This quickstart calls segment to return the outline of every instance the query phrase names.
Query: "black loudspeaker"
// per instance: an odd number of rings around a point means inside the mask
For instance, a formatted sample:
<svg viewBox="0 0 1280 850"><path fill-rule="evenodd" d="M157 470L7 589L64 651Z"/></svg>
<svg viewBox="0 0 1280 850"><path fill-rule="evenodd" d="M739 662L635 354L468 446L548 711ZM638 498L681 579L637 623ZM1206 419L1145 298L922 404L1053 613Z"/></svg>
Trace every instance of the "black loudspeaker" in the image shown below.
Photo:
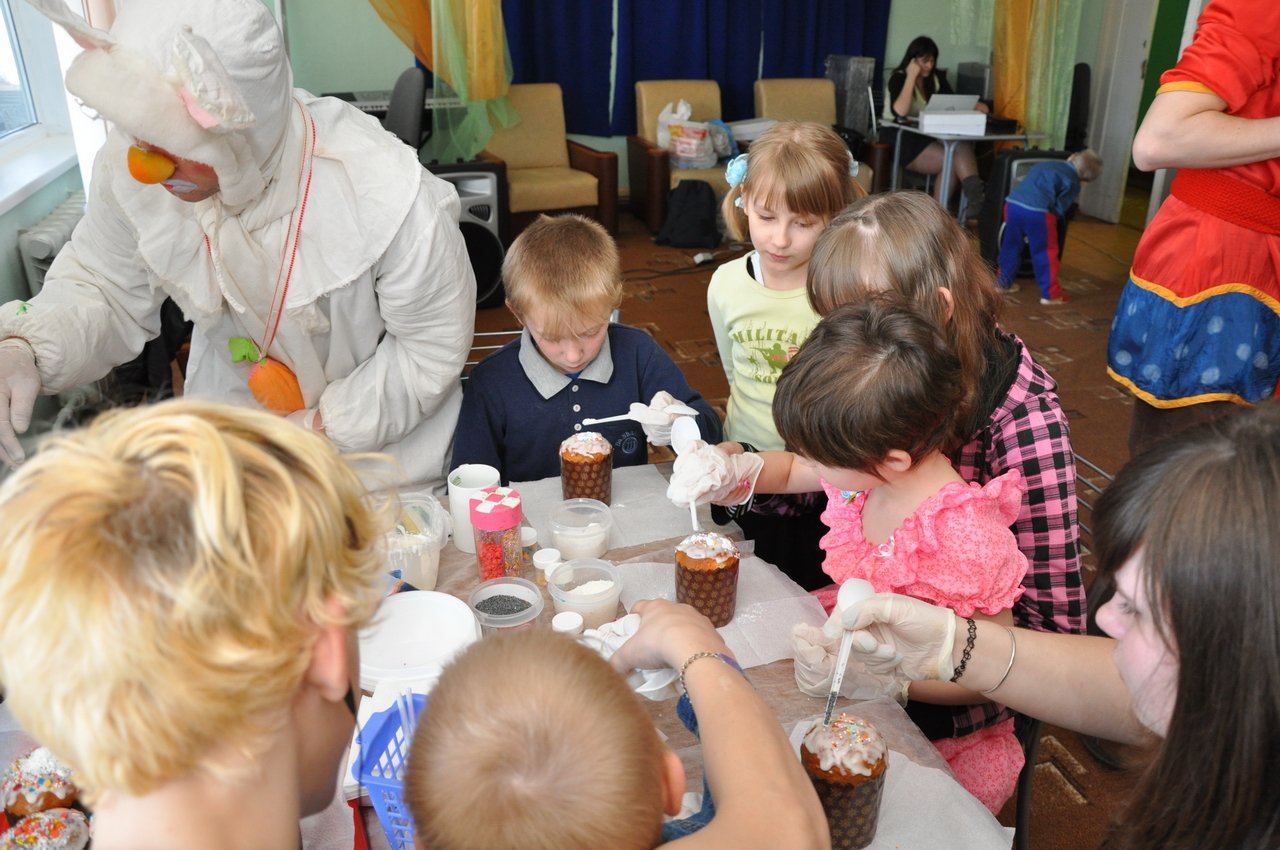
<svg viewBox="0 0 1280 850"><path fill-rule="evenodd" d="M454 185L461 202L460 226L477 283L477 307L500 306L504 297L501 275L501 269L504 256L504 232L508 200L504 166L483 161L447 165L431 164L426 166L429 171Z"/></svg>

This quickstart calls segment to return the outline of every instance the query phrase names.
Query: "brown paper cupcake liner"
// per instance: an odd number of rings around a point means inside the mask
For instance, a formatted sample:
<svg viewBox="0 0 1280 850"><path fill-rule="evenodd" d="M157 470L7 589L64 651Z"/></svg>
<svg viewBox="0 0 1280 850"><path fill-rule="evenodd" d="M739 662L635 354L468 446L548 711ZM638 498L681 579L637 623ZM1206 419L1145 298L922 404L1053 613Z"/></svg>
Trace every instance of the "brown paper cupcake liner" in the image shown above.
<svg viewBox="0 0 1280 850"><path fill-rule="evenodd" d="M810 774L811 781L820 799L827 817L833 850L859 850L871 844L875 837L886 770L878 776L856 784L832 781Z"/></svg>

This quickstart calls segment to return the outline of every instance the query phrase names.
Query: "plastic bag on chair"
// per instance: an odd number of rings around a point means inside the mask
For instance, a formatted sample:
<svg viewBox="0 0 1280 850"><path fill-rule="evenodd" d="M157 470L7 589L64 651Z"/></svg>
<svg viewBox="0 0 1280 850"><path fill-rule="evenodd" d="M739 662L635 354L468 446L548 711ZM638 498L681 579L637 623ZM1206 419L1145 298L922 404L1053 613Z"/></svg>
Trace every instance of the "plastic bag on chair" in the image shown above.
<svg viewBox="0 0 1280 850"><path fill-rule="evenodd" d="M662 110L657 118L656 143L658 147L670 150L671 146L671 137L669 126L671 122L688 120L691 115L691 105L686 101L682 99L675 103L669 102Z"/></svg>

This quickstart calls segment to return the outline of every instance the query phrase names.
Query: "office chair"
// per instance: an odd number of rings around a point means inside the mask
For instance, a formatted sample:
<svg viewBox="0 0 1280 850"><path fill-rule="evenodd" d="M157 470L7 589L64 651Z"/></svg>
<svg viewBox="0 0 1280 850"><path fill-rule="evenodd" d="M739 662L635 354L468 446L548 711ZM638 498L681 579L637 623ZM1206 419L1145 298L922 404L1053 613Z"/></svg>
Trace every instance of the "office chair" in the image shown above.
<svg viewBox="0 0 1280 850"><path fill-rule="evenodd" d="M417 151L425 141L424 125L426 84L425 72L415 65L407 69L397 78L392 91L387 112L383 122L384 127Z"/></svg>

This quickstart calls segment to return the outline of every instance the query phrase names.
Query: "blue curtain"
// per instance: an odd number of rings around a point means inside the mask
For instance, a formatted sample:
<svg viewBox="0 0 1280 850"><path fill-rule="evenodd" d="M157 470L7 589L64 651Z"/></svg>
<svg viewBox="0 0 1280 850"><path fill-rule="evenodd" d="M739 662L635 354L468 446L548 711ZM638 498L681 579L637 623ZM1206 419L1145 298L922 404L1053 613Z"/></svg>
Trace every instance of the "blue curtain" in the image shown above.
<svg viewBox="0 0 1280 850"><path fill-rule="evenodd" d="M825 59L830 54L869 56L876 59L876 80L879 84L884 67L890 0L862 0L858 2L840 2L836 0L764 0L763 18L764 50L761 77L766 78L791 77L819 77L825 75Z"/></svg>
<svg viewBox="0 0 1280 850"><path fill-rule="evenodd" d="M763 44L763 77L821 77L828 53L871 56L877 60L877 74L882 73L891 0L617 0L616 75L610 92L613 8L611 0L502 0L514 82L559 82L564 92L566 121L569 132L603 136L635 133L634 83L646 79L714 79L720 84L724 120L747 118L754 114L753 85L759 74Z"/></svg>
<svg viewBox="0 0 1280 850"><path fill-rule="evenodd" d="M750 116L753 110L753 87L758 59L762 0L703 0L699 3L682 0L618 0L618 54L612 132L617 136L636 132L634 82L652 79L715 79L721 87L722 115L727 121Z"/></svg>
<svg viewBox="0 0 1280 850"><path fill-rule="evenodd" d="M502 7L512 65L513 83L555 82L560 84L563 94L566 125L569 132L604 136L611 135L609 107L612 40L612 9L609 0L503 0Z"/></svg>

